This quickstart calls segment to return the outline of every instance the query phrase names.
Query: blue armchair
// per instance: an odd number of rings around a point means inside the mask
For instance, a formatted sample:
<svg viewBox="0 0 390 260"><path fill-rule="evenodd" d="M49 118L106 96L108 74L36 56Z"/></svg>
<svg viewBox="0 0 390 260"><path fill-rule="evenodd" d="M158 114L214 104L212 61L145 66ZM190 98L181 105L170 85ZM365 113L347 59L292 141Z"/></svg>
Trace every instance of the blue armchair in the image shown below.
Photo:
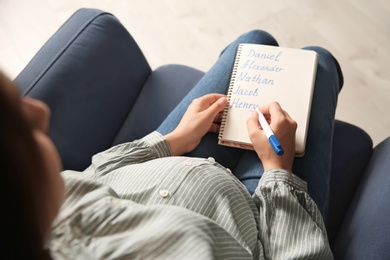
<svg viewBox="0 0 390 260"><path fill-rule="evenodd" d="M177 104L205 73L184 65L164 65L152 71L140 49L129 33L113 15L97 9L80 9L52 36L15 80L22 94L39 99L48 104L52 112L49 134L58 148L65 169L84 170L90 163L91 156L116 144L140 138L154 130ZM327 225L330 243L336 259L390 259L390 222L388 218L390 211L390 137L373 149L372 140L362 129L344 122L336 121L334 132L329 218Z"/></svg>

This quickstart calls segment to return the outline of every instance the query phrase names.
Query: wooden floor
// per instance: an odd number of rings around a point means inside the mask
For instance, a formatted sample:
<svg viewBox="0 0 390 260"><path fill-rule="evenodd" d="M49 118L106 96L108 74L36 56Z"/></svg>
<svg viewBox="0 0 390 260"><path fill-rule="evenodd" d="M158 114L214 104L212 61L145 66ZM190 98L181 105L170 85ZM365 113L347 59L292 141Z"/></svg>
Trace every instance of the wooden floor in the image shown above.
<svg viewBox="0 0 390 260"><path fill-rule="evenodd" d="M82 7L92 7L111 12L120 19L137 41L153 68L163 64L172 63L186 64L205 71L214 63L222 49L239 35L251 29L263 29L275 36L281 46L300 48L309 45L319 45L331 51L341 64L345 78L345 85L340 95L336 117L340 119L357 125L367 131L376 145L390 134L390 0L345 0L333 1L287 0L274 1L252 0L114 0L0 0L0 68L14 78L44 43L73 12Z"/></svg>

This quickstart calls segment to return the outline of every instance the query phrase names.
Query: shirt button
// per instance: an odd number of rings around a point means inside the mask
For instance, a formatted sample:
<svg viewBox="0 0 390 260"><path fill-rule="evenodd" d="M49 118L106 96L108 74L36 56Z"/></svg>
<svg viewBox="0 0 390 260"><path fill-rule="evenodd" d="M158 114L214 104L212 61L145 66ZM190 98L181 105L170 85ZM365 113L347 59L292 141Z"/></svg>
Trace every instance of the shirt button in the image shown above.
<svg viewBox="0 0 390 260"><path fill-rule="evenodd" d="M231 173L233 172L228 168L226 168L227 171Z"/></svg>
<svg viewBox="0 0 390 260"><path fill-rule="evenodd" d="M80 229L78 227L74 227L72 228L74 236L77 238L81 237L82 233Z"/></svg>
<svg viewBox="0 0 390 260"><path fill-rule="evenodd" d="M159 192L160 196L164 198L168 197L169 195L169 191L165 189L161 189Z"/></svg>
<svg viewBox="0 0 390 260"><path fill-rule="evenodd" d="M192 166L192 163L190 162L184 162L184 165L187 166Z"/></svg>
<svg viewBox="0 0 390 260"><path fill-rule="evenodd" d="M215 162L215 159L212 157L210 157L206 160L209 160L211 162Z"/></svg>
<svg viewBox="0 0 390 260"><path fill-rule="evenodd" d="M113 198L111 198L111 203L116 206L120 206L121 203L120 203L119 199Z"/></svg>

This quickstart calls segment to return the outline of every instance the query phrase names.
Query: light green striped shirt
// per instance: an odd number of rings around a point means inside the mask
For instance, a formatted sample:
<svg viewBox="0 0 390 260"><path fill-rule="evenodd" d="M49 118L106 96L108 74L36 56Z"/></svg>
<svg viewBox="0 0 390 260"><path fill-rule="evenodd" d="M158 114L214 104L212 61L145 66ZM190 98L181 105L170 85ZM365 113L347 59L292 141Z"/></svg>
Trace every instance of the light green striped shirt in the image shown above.
<svg viewBox="0 0 390 260"><path fill-rule="evenodd" d="M306 192L306 184L296 176L283 170L271 170L264 173L253 196L250 196L245 187L225 168L212 159L181 157L170 156L169 146L164 138L156 131L140 140L119 145L93 156L91 166L83 172L67 171L62 172L66 187L65 201L54 224L49 245L53 258L58 259L332 259L325 227L320 213L315 204Z"/></svg>

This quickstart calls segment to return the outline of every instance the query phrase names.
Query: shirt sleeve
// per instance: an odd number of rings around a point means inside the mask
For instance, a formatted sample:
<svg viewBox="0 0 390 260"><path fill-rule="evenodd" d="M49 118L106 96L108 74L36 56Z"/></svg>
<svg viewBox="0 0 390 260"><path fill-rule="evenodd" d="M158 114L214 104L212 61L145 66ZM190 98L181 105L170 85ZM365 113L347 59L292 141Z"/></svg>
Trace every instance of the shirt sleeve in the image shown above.
<svg viewBox="0 0 390 260"><path fill-rule="evenodd" d="M127 165L144 162L155 159L170 156L171 154L170 148L165 138L159 132L153 132L141 139L131 142L117 145L109 149L92 156L92 165L85 171L99 172L99 174L103 174Z"/></svg>
<svg viewBox="0 0 390 260"><path fill-rule="evenodd" d="M321 214L316 205L307 192L307 186L305 182L295 175L284 170L276 169L272 169L264 173L254 194L254 200L259 209L260 214L259 225L259 238L263 246L265 259L333 259L328 240L325 226Z"/></svg>

